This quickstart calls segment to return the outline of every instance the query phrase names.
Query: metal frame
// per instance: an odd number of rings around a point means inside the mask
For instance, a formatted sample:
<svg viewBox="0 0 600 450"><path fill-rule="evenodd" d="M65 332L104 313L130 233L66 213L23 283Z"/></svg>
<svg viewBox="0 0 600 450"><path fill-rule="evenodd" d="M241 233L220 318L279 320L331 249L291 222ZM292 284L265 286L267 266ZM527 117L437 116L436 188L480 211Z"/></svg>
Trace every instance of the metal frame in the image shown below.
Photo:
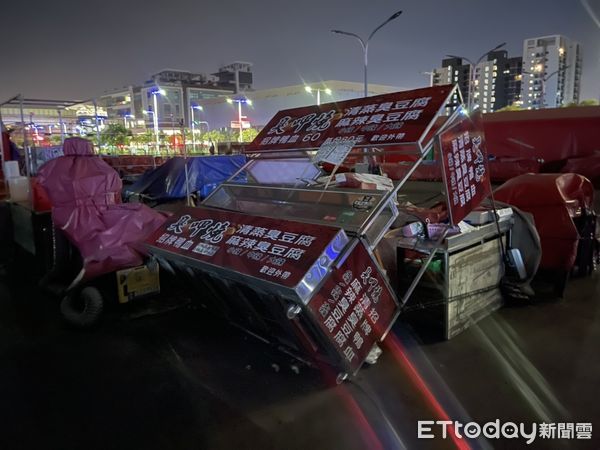
<svg viewBox="0 0 600 450"><path fill-rule="evenodd" d="M325 247L323 251L307 271L304 277L294 287L286 287L272 281L246 274L242 274L208 262L198 260L188 256L178 254L154 247L152 248L152 252L156 254L161 261L167 256L172 260L178 261L186 264L194 268L219 275L226 275L226 278L232 281L250 285L259 289L265 289L278 294L297 303L297 299L300 299L303 305L307 305L312 297L320 288L324 282L329 271L334 267L341 256L346 254L347 247L353 240L346 235L343 229L339 229L339 231ZM326 259L326 264L322 266L324 273L320 278L317 283L311 283L307 280L311 275L316 267L314 266L320 266L324 256ZM329 248L333 245L336 240L340 240L343 247L333 260L327 256Z"/></svg>
<svg viewBox="0 0 600 450"><path fill-rule="evenodd" d="M349 241L345 253L338 256L335 266L338 269L343 263L352 253L358 245L363 245L372 261L375 266L379 267L378 261L373 252L369 247L368 242L361 238L354 238ZM392 299L398 308L389 325L383 333L381 337L375 344L384 340L391 330L401 311L400 304L394 290L389 283L387 277L381 276L383 282L391 295ZM360 370L366 361L366 359L362 361L356 370L352 371L344 358L339 358L337 362L342 361L339 365L350 375L355 376ZM318 318L314 312L308 307L310 301L305 303L302 308L302 312L308 315L313 322L318 323ZM319 327L314 327L322 341L327 343L328 346L335 348L329 339ZM333 353L339 356L339 352L335 349ZM321 285L319 289L315 289L314 293L319 292ZM325 281L326 276L323 281Z"/></svg>
<svg viewBox="0 0 600 450"><path fill-rule="evenodd" d="M376 217L380 214L381 210L389 206L393 202L389 194L385 194L381 191L367 190L360 190L348 188L335 188L324 191L316 189L309 189L305 187L296 188L284 187L276 185L252 185L252 188L264 190L268 190L287 191L291 189L298 192L303 192L320 193L349 194L358 195L362 194L367 195L380 195L381 199L376 206L368 215L360 227L348 227L343 229L348 232L358 235L363 235L370 227ZM318 220L307 218L302 218L303 222L320 225L337 226L337 225ZM269 217L291 220L296 220L296 217L291 217L278 214ZM229 183L225 186L234 188L247 187L248 185L237 183ZM202 203L206 202L212 197L212 192ZM211 204L206 207L215 208ZM394 216L390 222L393 222ZM243 213L248 214L248 211Z"/></svg>
<svg viewBox="0 0 600 450"><path fill-rule="evenodd" d="M457 91L461 101L460 92L456 84L450 91L417 141L408 143L394 144L386 144L376 147L416 147L419 157L399 182L395 184L394 188L386 193L378 204L356 232L359 237L364 237L366 232L370 229L382 210L393 203L398 192L408 180L429 151L435 134L424 149L423 141L431 130L438 118L443 116L451 98ZM308 158L309 154L316 151L316 147L269 151L248 154L248 161L208 196L203 202L207 202L221 189L231 186L239 187L248 185L232 182L238 175L249 168L253 161L263 159L288 159ZM365 144L363 145L356 145L346 158L350 156L356 156L356 151L360 152L360 156L381 156L399 154L415 154L414 151L406 152L402 150L394 150L383 153L379 151L361 151L360 149L374 148L373 145ZM461 111L458 107L437 131L436 134L447 128L448 125L454 121ZM374 249L385 233L385 228L373 242L369 242L369 248ZM305 188L293 187L283 187L287 190L301 190ZM275 190L278 187L265 185L256 185ZM396 213L387 225L389 227L398 214L396 209ZM354 189L353 192L364 192L367 196L370 191L363 191ZM302 219L309 223L316 223L309 219ZM336 192L332 190L326 192Z"/></svg>
<svg viewBox="0 0 600 450"><path fill-rule="evenodd" d="M458 87L454 86L417 141L409 143L380 145L376 148L397 147L392 151L382 152L371 145L357 145L352 151L362 156L368 155L383 156L397 154L415 154L419 156L409 169L390 191L376 191L380 200L366 215L359 225L350 226L326 224L338 228L346 240L343 248L333 259L321 264L318 257L301 281L291 289L271 281L225 269L210 263L201 261L155 248L153 250L160 262L166 255L177 263L182 263L206 272L211 276L225 275L224 279L250 286L255 289L272 293L289 302L288 319L295 320L296 315L303 312L310 325L317 323L316 313L309 308L310 302L321 288L334 270L339 267L352 253L359 244L364 246L374 267L380 272L382 280L396 305L394 316L380 339L385 338L399 315L404 304L420 280L427 265L423 266L420 274L414 278L411 287L400 302L388 279L381 271L381 266L374 254L374 249L399 213L395 203L398 192L405 184L433 147L433 142L436 135L454 122L461 111L456 110L437 128L431 138L424 142L438 120L446 111L451 98L458 92ZM236 189L250 188L268 190L320 193L371 195L375 192L370 190L335 188L330 190L310 188L297 184L290 186L259 184L244 184L233 181L242 173L249 170L255 161L263 159L274 159L281 160L302 158L309 161L317 148L276 150L248 154L248 161L215 190L202 202L202 206L219 209L207 204L220 192L224 192L228 188ZM355 375L362 366L364 360L354 372L335 348L335 345L318 326L310 326L308 331L316 338L323 353L330 356L335 355L335 366ZM392 209L392 217L383 224L383 228L371 241L367 236L386 207ZM323 221L308 218L267 215L276 219L289 219L301 222L325 225ZM318 274L318 282L312 284L305 290L298 289L314 269ZM437 245L441 245L446 236L444 232ZM354 236L349 239L344 231L351 232ZM437 248L428 255L432 260ZM230 210L247 214L247 211Z"/></svg>

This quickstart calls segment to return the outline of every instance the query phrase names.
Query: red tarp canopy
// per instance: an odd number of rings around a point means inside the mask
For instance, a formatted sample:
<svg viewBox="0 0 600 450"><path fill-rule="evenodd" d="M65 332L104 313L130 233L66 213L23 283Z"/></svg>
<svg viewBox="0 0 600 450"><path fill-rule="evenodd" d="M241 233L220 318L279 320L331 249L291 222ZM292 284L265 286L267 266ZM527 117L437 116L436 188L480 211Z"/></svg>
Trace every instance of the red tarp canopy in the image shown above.
<svg viewBox="0 0 600 450"><path fill-rule="evenodd" d="M536 228L541 238L542 252L541 268L568 271L572 268L576 258L579 235L572 218L577 215L579 208L592 207L594 191L590 181L582 176L575 174L525 174L511 179L497 189L494 193L495 199L515 206L522 210L533 214Z"/></svg>
<svg viewBox="0 0 600 450"><path fill-rule="evenodd" d="M586 106L519 111L499 112L483 115L483 121L489 153L499 158L506 157L527 159L531 160L542 159L546 162L565 160L571 158L592 155L596 150L600 150L600 106Z"/></svg>

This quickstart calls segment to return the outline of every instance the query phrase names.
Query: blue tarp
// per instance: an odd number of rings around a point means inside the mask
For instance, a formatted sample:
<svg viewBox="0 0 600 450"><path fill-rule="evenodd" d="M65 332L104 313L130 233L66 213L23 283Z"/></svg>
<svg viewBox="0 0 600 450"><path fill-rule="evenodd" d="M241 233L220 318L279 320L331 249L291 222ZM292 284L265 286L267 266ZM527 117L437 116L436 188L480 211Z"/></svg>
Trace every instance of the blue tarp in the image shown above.
<svg viewBox="0 0 600 450"><path fill-rule="evenodd" d="M186 197L184 162L184 157L173 157L162 165L146 172L133 184L125 189L125 196L128 197L135 194L147 196L156 201L162 201ZM187 158L188 174L190 193L196 192L203 198L209 194L221 183L227 179L246 163L246 158L243 154L242 155L213 156L193 157Z"/></svg>

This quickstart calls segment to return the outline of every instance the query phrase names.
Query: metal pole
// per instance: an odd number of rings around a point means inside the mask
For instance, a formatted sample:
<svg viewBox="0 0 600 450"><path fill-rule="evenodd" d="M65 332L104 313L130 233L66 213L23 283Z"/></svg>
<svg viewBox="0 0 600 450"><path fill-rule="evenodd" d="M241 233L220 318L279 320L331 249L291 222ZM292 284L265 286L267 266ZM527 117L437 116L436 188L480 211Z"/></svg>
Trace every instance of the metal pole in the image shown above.
<svg viewBox="0 0 600 450"><path fill-rule="evenodd" d="M58 108L58 112L60 131L61 143L64 143L65 136L65 132L62 114L62 110Z"/></svg>
<svg viewBox="0 0 600 450"><path fill-rule="evenodd" d="M93 99L94 110L95 114L95 120L97 139L99 151L100 153L101 148L100 133L98 120L98 116L97 103L96 99Z"/></svg>
<svg viewBox="0 0 600 450"><path fill-rule="evenodd" d="M319 107L320 103L320 91L321 93L320 89L317 89L317 104Z"/></svg>
<svg viewBox="0 0 600 450"><path fill-rule="evenodd" d="M195 134L194 119L194 108L195 107L191 106L191 125L192 137L192 141L193 151L196 152Z"/></svg>
<svg viewBox="0 0 600 450"><path fill-rule="evenodd" d="M8 193L8 181L6 176L4 173L5 162L4 153L5 152L4 145L4 141L3 134L5 129L2 118L1 105L0 106L0 162L1 166L0 168L3 172L4 176L3 177L4 191L6 196Z"/></svg>
<svg viewBox="0 0 600 450"><path fill-rule="evenodd" d="M242 125L242 115L241 100L238 100L238 107L239 133L239 142L241 143L243 142Z"/></svg>
<svg viewBox="0 0 600 450"><path fill-rule="evenodd" d="M175 139L175 135L174 116L172 112L171 113L171 117L172 133L172 137L173 155L174 157L176 153L175 144L176 140ZM168 145L167 147L167 156L168 154Z"/></svg>
<svg viewBox="0 0 600 450"><path fill-rule="evenodd" d="M156 154L160 152L159 132L158 127L158 118L157 111L158 113L157 98L157 93L152 93L153 97L153 105L154 109L153 114L153 123L155 135Z"/></svg>
<svg viewBox="0 0 600 450"><path fill-rule="evenodd" d="M471 62L470 67L469 83L468 96L468 112L472 111L474 103L474 82L475 68Z"/></svg>
<svg viewBox="0 0 600 450"><path fill-rule="evenodd" d="M368 97L368 40L367 42L364 46L363 44L364 56L364 97Z"/></svg>
<svg viewBox="0 0 600 450"><path fill-rule="evenodd" d="M29 147L27 137L27 131L25 125L24 116L24 112L23 99L22 95L19 95L19 104L21 121L23 128L23 146L25 154L25 160L26 176L29 178L31 174L30 161ZM31 199L31 191L30 193L30 201Z"/></svg>
<svg viewBox="0 0 600 450"><path fill-rule="evenodd" d="M371 39L379 30L402 14L402 11L398 11L395 13L373 30L369 36L366 41L356 34L340 30L331 30L332 33L340 34L354 37L360 42L363 49L364 59L364 97L368 97L368 83L367 79L368 55L368 44Z"/></svg>

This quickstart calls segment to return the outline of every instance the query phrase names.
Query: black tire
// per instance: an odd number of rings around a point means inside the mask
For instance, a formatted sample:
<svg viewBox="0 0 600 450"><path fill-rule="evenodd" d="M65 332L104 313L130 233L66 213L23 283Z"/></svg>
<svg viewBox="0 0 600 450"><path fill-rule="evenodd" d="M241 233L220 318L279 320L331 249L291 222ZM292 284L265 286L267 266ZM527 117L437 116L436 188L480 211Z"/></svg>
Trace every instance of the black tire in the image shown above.
<svg viewBox="0 0 600 450"><path fill-rule="evenodd" d="M61 302L60 308L63 317L67 323L78 328L89 328L98 322L102 314L104 301L101 294L98 289L88 286L81 290L80 292L65 296Z"/></svg>

